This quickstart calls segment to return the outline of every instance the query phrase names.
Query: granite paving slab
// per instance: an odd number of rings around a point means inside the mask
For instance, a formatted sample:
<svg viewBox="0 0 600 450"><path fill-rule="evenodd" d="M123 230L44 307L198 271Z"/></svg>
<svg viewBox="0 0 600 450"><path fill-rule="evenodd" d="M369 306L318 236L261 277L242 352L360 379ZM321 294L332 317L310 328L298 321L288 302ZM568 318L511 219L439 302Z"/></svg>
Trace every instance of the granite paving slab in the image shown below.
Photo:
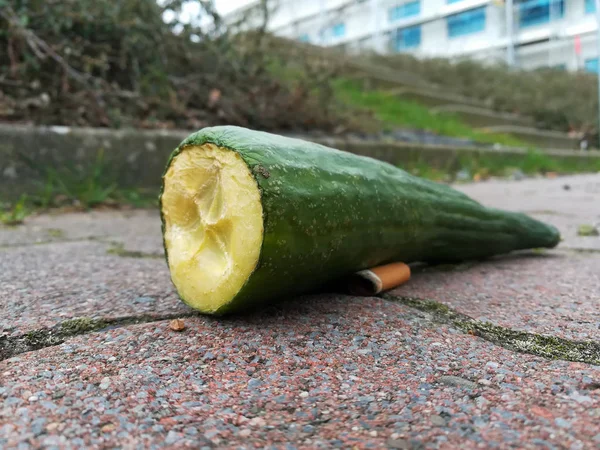
<svg viewBox="0 0 600 450"><path fill-rule="evenodd" d="M184 332L170 331L167 322L138 325L79 336L63 344L0 361L0 445L9 448L273 448L292 449L335 448L465 448L561 448L576 449L593 448L600 443L600 367L563 361L553 361L509 350L431 320L427 314L381 299L328 296L306 298L254 316L222 320L200 317L187 319Z"/></svg>
<svg viewBox="0 0 600 450"><path fill-rule="evenodd" d="M109 253L112 245L101 242L84 241L53 243L43 245L6 248L0 251L0 334L18 334L40 328L53 326L67 319L82 317L97 318L111 318L133 316L184 314L192 311L179 300L173 288L164 258L128 257Z"/></svg>
<svg viewBox="0 0 600 450"><path fill-rule="evenodd" d="M460 312L482 321L527 331L579 340L600 340L600 253L573 253L556 251L539 254L525 253L495 258L481 263L416 269L408 283L392 291L394 295L433 300L446 304Z"/></svg>

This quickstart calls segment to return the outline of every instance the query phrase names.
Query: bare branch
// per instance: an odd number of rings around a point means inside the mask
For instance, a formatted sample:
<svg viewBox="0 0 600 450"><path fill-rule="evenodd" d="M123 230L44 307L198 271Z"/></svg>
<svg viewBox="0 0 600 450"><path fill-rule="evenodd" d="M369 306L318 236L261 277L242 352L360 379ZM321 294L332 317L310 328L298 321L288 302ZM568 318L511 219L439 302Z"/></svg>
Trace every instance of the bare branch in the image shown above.
<svg viewBox="0 0 600 450"><path fill-rule="evenodd" d="M18 17L14 11L10 6L6 6L3 10L0 10L0 16L4 18L10 25L18 29L32 51L38 58L43 59L50 57L60 65L69 76L81 83L87 86L91 77L78 71L72 67L65 61L63 57L53 50L46 42L41 39L32 31L24 27L21 23Z"/></svg>

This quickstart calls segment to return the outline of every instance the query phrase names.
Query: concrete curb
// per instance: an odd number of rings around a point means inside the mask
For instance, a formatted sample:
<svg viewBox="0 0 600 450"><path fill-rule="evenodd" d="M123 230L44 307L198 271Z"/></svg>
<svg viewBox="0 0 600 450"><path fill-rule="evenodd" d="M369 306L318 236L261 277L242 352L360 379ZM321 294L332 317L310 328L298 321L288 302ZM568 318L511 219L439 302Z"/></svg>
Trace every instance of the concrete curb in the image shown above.
<svg viewBox="0 0 600 450"><path fill-rule="evenodd" d="M9 200L39 188L45 181L45 172L50 168L58 169L65 168L82 173L94 166L99 153L103 153L104 174L121 187L157 188L168 156L191 131L179 130L148 130L126 129L119 130L54 126L46 127L0 124L0 200ZM335 148L378 159L397 165L422 162L438 168L458 168L458 159L465 156L476 158L481 156L502 158L508 155L525 155L528 151L517 148L466 148L436 145L425 145L401 142L365 141L336 138L304 138ZM583 163L590 158L600 158L600 152L581 153L570 150L547 150L543 152L557 159L575 159ZM25 161L24 154L37 168L31 168Z"/></svg>

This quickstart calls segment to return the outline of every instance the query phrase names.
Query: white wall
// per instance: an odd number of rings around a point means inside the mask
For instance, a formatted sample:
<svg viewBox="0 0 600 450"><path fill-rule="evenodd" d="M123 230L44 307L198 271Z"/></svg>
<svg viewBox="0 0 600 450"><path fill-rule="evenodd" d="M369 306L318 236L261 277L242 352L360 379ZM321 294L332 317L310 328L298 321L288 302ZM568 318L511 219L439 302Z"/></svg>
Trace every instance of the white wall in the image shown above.
<svg viewBox="0 0 600 450"><path fill-rule="evenodd" d="M507 41L504 5L488 0L463 0L450 4L445 0L421 0L421 11L419 15L390 22L388 14L390 8L411 0L364 0L360 2L345 0L280 0L280 5L270 24L270 28L277 34L293 38L308 34L312 44L335 45L345 44L350 49L368 48L390 52L389 37L397 28L421 24L421 46L409 51L421 56L459 57L465 55L484 61L505 60ZM570 71L583 67L583 61L598 54L595 38L596 21L595 14L585 14L585 0L565 0L565 16L553 22L520 29L518 25L518 14L515 14L514 35L517 63L524 68L565 64ZM484 31L463 36L449 38L446 19L449 15L478 7L486 4L486 26ZM345 22L345 36L335 37L326 32L321 36L321 29L329 30L337 22ZM575 53L573 41L575 35L581 35L582 55L578 59Z"/></svg>

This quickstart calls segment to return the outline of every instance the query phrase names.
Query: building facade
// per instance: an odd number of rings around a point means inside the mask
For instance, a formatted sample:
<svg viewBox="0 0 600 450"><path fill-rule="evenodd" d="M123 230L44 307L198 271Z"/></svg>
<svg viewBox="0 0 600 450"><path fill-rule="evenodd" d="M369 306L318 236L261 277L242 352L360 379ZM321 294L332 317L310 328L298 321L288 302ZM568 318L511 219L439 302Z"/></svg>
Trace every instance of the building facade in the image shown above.
<svg viewBox="0 0 600 450"><path fill-rule="evenodd" d="M425 57L468 57L491 62L505 61L512 65L526 69L549 66L567 70L598 71L597 26L595 0L294 0L278 0L269 19L269 29L277 35L325 46L342 46L350 51L372 49L381 52L408 52ZM258 0L228 15L225 20L232 21L257 7Z"/></svg>

